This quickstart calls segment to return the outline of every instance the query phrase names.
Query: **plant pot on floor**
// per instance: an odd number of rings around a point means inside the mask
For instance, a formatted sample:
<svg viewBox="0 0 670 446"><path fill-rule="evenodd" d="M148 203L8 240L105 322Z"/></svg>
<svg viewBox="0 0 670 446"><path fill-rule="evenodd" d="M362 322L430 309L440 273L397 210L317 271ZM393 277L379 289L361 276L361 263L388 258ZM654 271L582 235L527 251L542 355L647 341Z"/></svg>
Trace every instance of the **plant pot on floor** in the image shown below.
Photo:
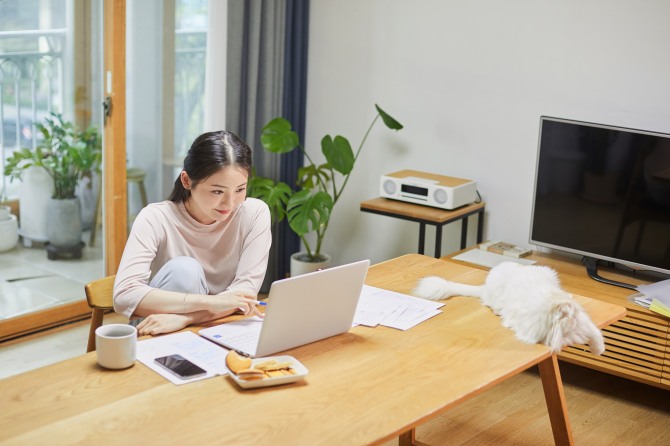
<svg viewBox="0 0 670 446"><path fill-rule="evenodd" d="M12 249L17 245L18 239L18 225L16 216L12 214L10 208L7 206L0 206L0 252L8 251Z"/></svg>
<svg viewBox="0 0 670 446"><path fill-rule="evenodd" d="M47 205L48 226L47 229L49 240L47 247L48 258L52 260L61 257L81 258L81 253L83 245L82 237L81 205L78 198L64 199L57 199L51 198Z"/></svg>
<svg viewBox="0 0 670 446"><path fill-rule="evenodd" d="M53 181L46 170L39 166L31 166L26 169L21 181L19 195L19 206L21 218L20 229L20 234L23 239L23 243L25 247L31 247L33 242L44 243L48 241L48 235L47 224L48 220L46 209L50 198L54 192L54 186Z"/></svg>
<svg viewBox="0 0 670 446"><path fill-rule="evenodd" d="M331 263L331 257L325 254L320 254L320 261L313 261L306 252L300 252L292 255L291 257L290 272L291 276L296 276L316 271L320 269L324 269L329 267Z"/></svg>

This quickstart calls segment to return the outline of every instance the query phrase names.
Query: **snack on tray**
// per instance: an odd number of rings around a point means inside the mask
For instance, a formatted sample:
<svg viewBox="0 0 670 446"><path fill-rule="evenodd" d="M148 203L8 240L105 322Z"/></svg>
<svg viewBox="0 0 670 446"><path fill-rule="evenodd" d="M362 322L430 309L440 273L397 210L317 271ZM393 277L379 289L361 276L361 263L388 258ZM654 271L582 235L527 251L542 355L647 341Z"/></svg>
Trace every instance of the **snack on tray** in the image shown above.
<svg viewBox="0 0 670 446"><path fill-rule="evenodd" d="M252 362L251 358L245 357L232 350L230 350L226 357L226 365L231 372L238 374L240 370L249 369L251 366Z"/></svg>
<svg viewBox="0 0 670 446"><path fill-rule="evenodd" d="M279 362L275 360L267 360L252 366L252 359L240 355L231 349L226 357L226 364L231 371L239 378L245 380L255 380L297 374L292 367L291 361L285 361Z"/></svg>

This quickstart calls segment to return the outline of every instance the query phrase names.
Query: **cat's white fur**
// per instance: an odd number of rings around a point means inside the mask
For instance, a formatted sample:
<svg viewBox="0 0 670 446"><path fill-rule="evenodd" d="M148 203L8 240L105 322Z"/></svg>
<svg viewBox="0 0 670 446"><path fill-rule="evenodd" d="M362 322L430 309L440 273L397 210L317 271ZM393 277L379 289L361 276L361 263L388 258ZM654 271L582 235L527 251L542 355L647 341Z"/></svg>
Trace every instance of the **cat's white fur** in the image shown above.
<svg viewBox="0 0 670 446"><path fill-rule="evenodd" d="M436 300L458 295L477 297L496 314L500 316L504 326L512 329L520 340L527 343L542 343L550 347L553 352L557 352L566 346L574 344L588 344L592 352L599 355L604 352L604 340L601 332L593 323L588 315L570 294L561 289L559 280L555 271L549 267L536 265L523 265L513 262L504 262L491 269L483 285L477 286L451 282L439 277L432 276L421 279L414 291L415 296Z"/></svg>

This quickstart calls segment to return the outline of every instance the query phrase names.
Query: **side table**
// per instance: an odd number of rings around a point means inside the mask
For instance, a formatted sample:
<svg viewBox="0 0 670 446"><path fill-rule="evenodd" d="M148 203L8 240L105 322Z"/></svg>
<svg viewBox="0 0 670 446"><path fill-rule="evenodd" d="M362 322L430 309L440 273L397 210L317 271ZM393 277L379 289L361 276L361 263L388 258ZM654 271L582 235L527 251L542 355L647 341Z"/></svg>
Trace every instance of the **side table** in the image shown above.
<svg viewBox="0 0 670 446"><path fill-rule="evenodd" d="M461 220L461 239L460 248L465 250L467 241L468 217L478 213L477 238L477 243L482 243L484 219L485 202L474 203L450 211L437 208L378 197L362 202L360 206L360 211L412 221L419 223L419 231L418 254L424 254L425 236L425 225L432 225L436 227L435 248L435 258L441 257L442 229L444 225Z"/></svg>

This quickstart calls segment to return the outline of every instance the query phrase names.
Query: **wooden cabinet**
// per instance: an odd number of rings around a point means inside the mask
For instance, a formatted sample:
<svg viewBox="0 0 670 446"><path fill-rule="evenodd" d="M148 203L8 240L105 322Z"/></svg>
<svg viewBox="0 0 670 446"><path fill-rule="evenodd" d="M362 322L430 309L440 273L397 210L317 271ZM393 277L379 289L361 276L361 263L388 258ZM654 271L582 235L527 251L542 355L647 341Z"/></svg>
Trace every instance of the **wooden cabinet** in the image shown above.
<svg viewBox="0 0 670 446"><path fill-rule="evenodd" d="M574 346L566 348L559 355L559 359L633 380L670 390L670 319L642 307L627 300L635 291L599 282L587 276L586 269L579 259L556 254L534 253L528 258L555 269L559 274L563 288L567 291L623 306L627 309L627 317L603 329L606 345L606 352L601 356L592 355L586 346ZM643 284L649 282L637 276L626 274L614 269L600 267L599 272L606 278L635 285Z"/></svg>

